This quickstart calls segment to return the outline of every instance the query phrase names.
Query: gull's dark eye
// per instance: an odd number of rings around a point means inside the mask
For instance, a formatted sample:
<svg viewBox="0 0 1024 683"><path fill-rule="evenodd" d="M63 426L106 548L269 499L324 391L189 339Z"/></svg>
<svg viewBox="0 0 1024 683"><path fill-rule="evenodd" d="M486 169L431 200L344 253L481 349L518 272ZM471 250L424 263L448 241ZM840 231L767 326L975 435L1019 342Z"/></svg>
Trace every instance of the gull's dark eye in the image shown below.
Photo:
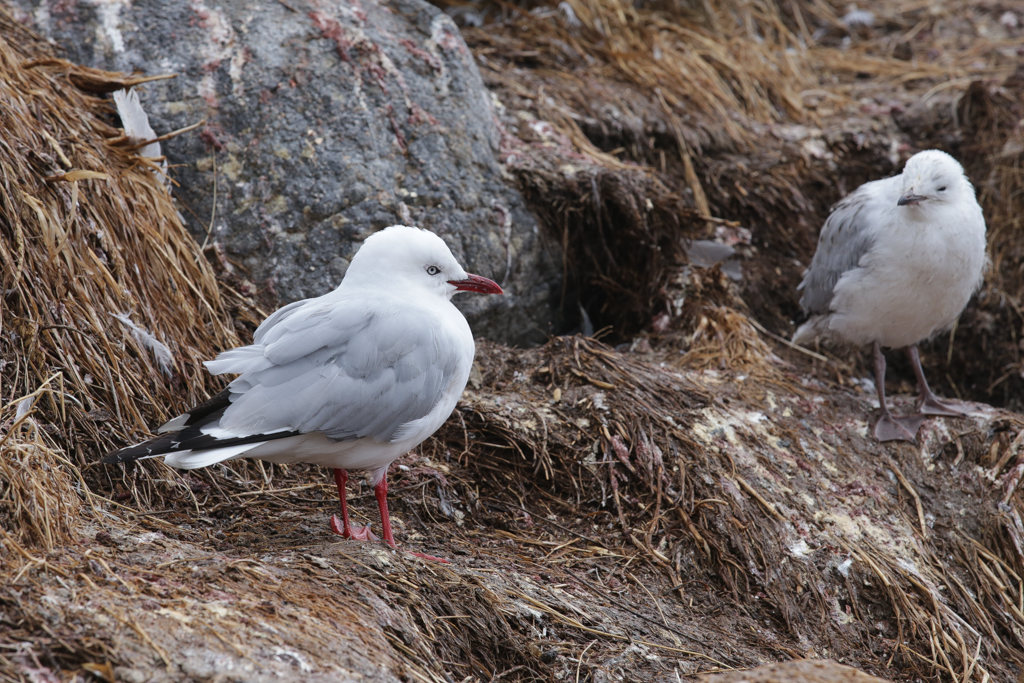
<svg viewBox="0 0 1024 683"><path fill-rule="evenodd" d="M945 186L941 186L943 187L939 187L937 191L942 192L946 191L947 187Z"/></svg>
<svg viewBox="0 0 1024 683"><path fill-rule="evenodd" d="M429 266L426 270L429 275L434 276L440 273L441 271L440 267L434 266Z"/></svg>

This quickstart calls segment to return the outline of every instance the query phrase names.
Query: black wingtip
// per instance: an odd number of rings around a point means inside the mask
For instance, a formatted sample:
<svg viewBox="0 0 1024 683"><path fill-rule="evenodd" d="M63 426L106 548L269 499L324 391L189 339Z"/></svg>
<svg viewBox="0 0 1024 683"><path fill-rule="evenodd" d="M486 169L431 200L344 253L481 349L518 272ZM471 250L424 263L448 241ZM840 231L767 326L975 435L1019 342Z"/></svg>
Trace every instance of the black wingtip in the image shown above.
<svg viewBox="0 0 1024 683"><path fill-rule="evenodd" d="M169 433L148 441L105 455L99 462L103 464L120 464L145 458L160 456L187 450L196 450L200 451L246 444L251 444L301 435L295 430L261 434L256 434L224 439L216 438L202 433L201 429L204 423L200 423L179 432Z"/></svg>
<svg viewBox="0 0 1024 683"><path fill-rule="evenodd" d="M119 464L135 460L137 458L130 455L123 455L121 450L115 452L109 453L100 459L99 463L108 465L113 464Z"/></svg>
<svg viewBox="0 0 1024 683"><path fill-rule="evenodd" d="M198 427L217 418L230 403L230 389L226 388L212 398L196 406L186 413L189 417L176 432L157 437L148 441L108 453L98 461L102 464L120 464L144 458L168 453L183 449L180 443L186 435L198 436Z"/></svg>
<svg viewBox="0 0 1024 683"><path fill-rule="evenodd" d="M102 464L120 464L136 460L153 454L152 441L148 441L143 443L128 447L117 451L111 452L102 457L99 462Z"/></svg>

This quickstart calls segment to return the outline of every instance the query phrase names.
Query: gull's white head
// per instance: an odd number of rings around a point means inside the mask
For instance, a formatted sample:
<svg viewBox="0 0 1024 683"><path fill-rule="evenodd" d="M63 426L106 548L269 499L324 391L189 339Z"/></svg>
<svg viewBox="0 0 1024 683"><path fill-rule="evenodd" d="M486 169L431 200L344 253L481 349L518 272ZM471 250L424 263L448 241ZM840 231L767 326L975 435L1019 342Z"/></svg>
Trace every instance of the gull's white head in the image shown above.
<svg viewBox="0 0 1024 683"><path fill-rule="evenodd" d="M502 294L502 290L495 282L483 277L467 273L454 257L446 243L435 234L423 229L401 225L393 225L369 236L352 259L344 279L345 284L394 289L399 292L412 291L432 291L449 299L458 291Z"/></svg>
<svg viewBox="0 0 1024 683"><path fill-rule="evenodd" d="M947 153L937 150L925 150L908 159L902 174L903 190L897 205L911 207L907 210L932 206L940 206L960 201L964 197L974 197L973 187L964 174L962 166Z"/></svg>

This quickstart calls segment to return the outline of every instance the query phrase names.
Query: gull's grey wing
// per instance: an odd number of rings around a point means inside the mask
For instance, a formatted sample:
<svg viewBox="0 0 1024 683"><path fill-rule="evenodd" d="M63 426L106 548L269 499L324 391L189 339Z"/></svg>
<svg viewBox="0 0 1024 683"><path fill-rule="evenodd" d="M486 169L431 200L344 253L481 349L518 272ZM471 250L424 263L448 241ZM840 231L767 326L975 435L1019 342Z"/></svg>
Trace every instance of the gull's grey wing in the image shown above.
<svg viewBox="0 0 1024 683"><path fill-rule="evenodd" d="M835 285L844 273L858 266L861 257L873 247L874 238L869 226L869 203L873 198L867 183L840 201L834 206L821 231L816 252L799 288L804 292L800 302L804 312L813 315L829 313Z"/></svg>
<svg viewBox="0 0 1024 683"><path fill-rule="evenodd" d="M315 299L306 299L293 302L284 306L273 313L264 320L258 327L254 334L254 344L261 344L264 338L277 324L286 319L302 307L312 303Z"/></svg>
<svg viewBox="0 0 1024 683"><path fill-rule="evenodd" d="M219 422L218 429L234 434L274 433L279 431L322 432L333 439L344 440L368 437L384 442L403 435L402 425L424 417L438 404L459 369L467 348L464 340L440 323L435 313L396 299L375 306L372 312L363 301L337 299L313 302L281 318L260 337L263 343L227 352L208 364L213 372L241 372L231 385L231 402Z"/></svg>

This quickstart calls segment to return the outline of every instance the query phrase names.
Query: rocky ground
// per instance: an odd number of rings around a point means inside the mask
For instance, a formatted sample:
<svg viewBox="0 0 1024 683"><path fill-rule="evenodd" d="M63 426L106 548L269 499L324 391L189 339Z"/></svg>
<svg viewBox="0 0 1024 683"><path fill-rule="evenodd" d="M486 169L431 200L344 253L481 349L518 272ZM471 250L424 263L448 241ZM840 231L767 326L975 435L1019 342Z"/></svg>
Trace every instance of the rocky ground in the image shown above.
<svg viewBox="0 0 1024 683"><path fill-rule="evenodd" d="M1 602L10 645L3 655L17 672L112 668L114 680L427 680L524 679L663 680L799 658L832 658L886 679L1014 680L1021 650L1020 573L1013 547L1019 540L1020 416L978 404L969 419L928 421L918 444L875 444L867 435L875 411L870 387L840 386L829 378L840 369L825 362L816 380L783 365L765 374L687 368L677 352L616 350L571 337L530 352L483 346L478 375L447 429L395 465L391 497L400 549L337 539L326 528L337 497L325 470L263 468L238 463L183 478L188 487L147 510L132 491L115 482L110 500L91 494L73 544L47 555L8 556L10 579ZM372 495L364 485L352 497L357 517L374 521ZM120 478L114 467L87 469L87 479ZM125 480L173 476L157 465ZM445 564L423 561L405 550L424 552L451 560ZM896 409L910 410L911 396L897 396Z"/></svg>
<svg viewBox="0 0 1024 683"><path fill-rule="evenodd" d="M0 681L504 680L765 680L1015 681L1024 663L1024 531L1018 487L1023 470L1020 361L1019 127L1024 80L1013 76L1019 8L993 4L875 8L875 24L851 28L842 8L819 3L662 9L594 2L563 9L514 12L484 27L448 6L468 42L438 42L453 24L425 5L266 4L173 4L189 28L166 65L144 51L153 4L17 2L20 20L69 43L75 58L114 68L181 71L180 81L153 85L153 116L171 128L205 115L222 126L169 143L180 202L201 209L184 217L198 242L152 228L137 202L158 192L117 140L116 118L97 94L67 102L72 66L25 66L49 49L2 18L4 82L23 124L4 141L3 175L30 191L2 195L4 277L0 435ZM327 531L338 498L326 471L241 462L182 475L152 461L128 469L94 464L99 456L207 391L197 361L246 336L274 297L260 282L293 261L286 298L326 284L358 224L408 216L437 228L449 207L459 217L449 236L472 259L539 287L501 310L475 312L478 330L507 341L585 326L578 301L603 341L564 335L528 349L482 341L466 396L443 430L393 467L391 497L399 548L339 540ZM829 204L864 180L895 171L913 150L938 145L963 158L988 216L994 268L955 332L924 348L926 370L944 394L982 400L967 419L926 421L917 444L876 444L867 434L878 412L868 371L855 350L794 350L785 343L798 313L794 290ZM437 177L461 179L431 200L415 201L430 172L414 147L434 139L412 110L448 107L438 84L472 82L493 118L472 107L451 110L488 144L449 147ZM374 128L381 138L316 141L306 121L329 109L321 90L368 116L389 106L403 116ZM279 143L239 122L265 105L247 79L274 79L273 98L300 118L283 120ZM179 367L168 378L110 314L126 311L174 349ZM329 166L341 188L368 187L321 212L287 204ZM687 91L665 70L656 92L642 76L658 68L652 44L688 69L717 69L701 92ZM708 238L734 247L741 280L689 255L685 238ZM258 30L310 58L262 70ZM899 411L912 409L912 374L895 358L889 390ZM803 663L749 674L748 668L804 658L831 659L868 673ZM371 491L361 483L351 498L360 522L377 518ZM65 180L71 167L109 170L111 186ZM348 144L373 173L332 161ZM704 40L702 50L680 50L679 26ZM103 200L125 212L105 230ZM710 116L733 96L736 116ZM427 552L451 562L428 563L405 551ZM493 18L500 8L480 3L468 9ZM176 276L174 262L203 264ZM370 93L359 109L353 83ZM523 240L501 242L509 224ZM182 305L190 281L198 304Z"/></svg>

